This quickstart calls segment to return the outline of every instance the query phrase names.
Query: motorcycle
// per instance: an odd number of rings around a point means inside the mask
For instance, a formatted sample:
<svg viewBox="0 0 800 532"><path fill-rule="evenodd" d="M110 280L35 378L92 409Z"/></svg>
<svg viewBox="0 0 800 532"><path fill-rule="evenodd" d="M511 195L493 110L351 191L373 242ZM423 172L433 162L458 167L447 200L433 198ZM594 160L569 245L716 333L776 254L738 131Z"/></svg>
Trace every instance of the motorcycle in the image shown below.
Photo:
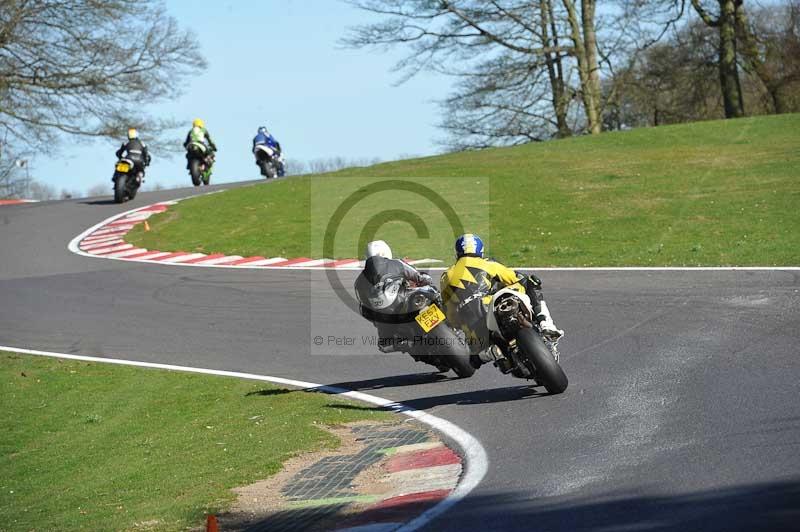
<svg viewBox="0 0 800 532"><path fill-rule="evenodd" d="M266 144L258 144L253 148L253 152L256 159L256 164L259 166L261 175L267 179L271 179L276 177L280 177L284 175L284 165L280 155L274 147Z"/></svg>
<svg viewBox="0 0 800 532"><path fill-rule="evenodd" d="M192 182L194 186L209 185L215 159L215 154L205 145L198 142L192 142L187 147L187 164Z"/></svg>
<svg viewBox="0 0 800 532"><path fill-rule="evenodd" d="M372 288L366 301L361 301L361 315L377 326L379 337L379 351L386 353L397 351L407 353L416 361L426 363L436 367L439 372L454 371L459 378L466 378L472 376L475 370L470 363L468 349L462 333L452 328L446 320L439 291L433 286L412 286L400 279L391 279Z"/></svg>
<svg viewBox="0 0 800 532"><path fill-rule="evenodd" d="M144 172L136 170L136 166L132 160L128 158L121 158L116 162L114 175L112 179L114 184L114 201L117 203L122 203L127 200L133 200L144 178Z"/></svg>
<svg viewBox="0 0 800 532"><path fill-rule="evenodd" d="M486 317L486 324L490 334L490 341L499 348L501 355L495 358L494 365L504 374L510 374L519 378L531 379L539 385L543 385L550 394L558 394L564 392L568 386L568 378L559 364L558 339L551 339L542 334L537 321L528 295L505 287L493 294Z"/></svg>

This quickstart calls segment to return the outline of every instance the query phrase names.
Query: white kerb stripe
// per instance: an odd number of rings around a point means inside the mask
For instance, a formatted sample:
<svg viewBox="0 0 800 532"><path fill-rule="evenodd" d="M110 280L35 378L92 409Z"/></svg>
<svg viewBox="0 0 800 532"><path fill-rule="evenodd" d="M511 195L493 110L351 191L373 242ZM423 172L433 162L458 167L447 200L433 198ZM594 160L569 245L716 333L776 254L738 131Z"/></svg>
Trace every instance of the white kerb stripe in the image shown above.
<svg viewBox="0 0 800 532"><path fill-rule="evenodd" d="M151 211L141 211L127 216L122 219L125 220L134 221L143 220L149 218L154 213Z"/></svg>
<svg viewBox="0 0 800 532"><path fill-rule="evenodd" d="M90 243L85 245L81 245L81 248L85 251L106 248L110 246L115 245L119 243L125 243L121 238L115 237L115 238L107 241L96 243Z"/></svg>
<svg viewBox="0 0 800 532"><path fill-rule="evenodd" d="M413 265L429 263L439 263L443 262L442 260L427 258L423 259L421 259L409 261L408 263L409 265Z"/></svg>
<svg viewBox="0 0 800 532"><path fill-rule="evenodd" d="M128 260L137 261L145 261L157 259L164 256L172 254L169 252L152 251L146 255L132 259Z"/></svg>
<svg viewBox="0 0 800 532"><path fill-rule="evenodd" d="M97 249L93 249L86 252L92 254L98 254L110 252L115 251L121 251L135 247L130 244L123 244L115 246L107 247Z"/></svg>
<svg viewBox="0 0 800 532"><path fill-rule="evenodd" d="M330 259L317 259L288 265L287 267L292 268L301 267L299 268L306 267L321 266L327 263L332 262Z"/></svg>
<svg viewBox="0 0 800 532"><path fill-rule="evenodd" d="M271 258L263 259L262 260L250 262L246 264L237 265L233 267L245 267L262 266L269 265L286 261L288 259L281 257L275 257Z"/></svg>
<svg viewBox="0 0 800 532"><path fill-rule="evenodd" d="M197 264L209 265L224 264L230 262L234 262L243 258L244 257L238 256L225 256L223 257L219 257L201 261Z"/></svg>
<svg viewBox="0 0 800 532"><path fill-rule="evenodd" d="M269 266L270 264L274 264L278 262L285 262L289 260L282 257L272 257L271 259L267 259L255 260L246 264L241 264L235 267L241 267L243 268L253 266Z"/></svg>
<svg viewBox="0 0 800 532"><path fill-rule="evenodd" d="M187 254L179 256L172 257L164 260L161 262L170 263L178 263L206 256L205 254L201 253L190 253L192 254Z"/></svg>
<svg viewBox="0 0 800 532"><path fill-rule="evenodd" d="M123 226L109 227L97 230L92 233L92 236L97 236L114 233L123 233L127 232L135 226L131 225L125 225Z"/></svg>
<svg viewBox="0 0 800 532"><path fill-rule="evenodd" d="M345 262L341 262L337 265L334 267L339 268L344 268L359 267L361 262L361 261L357 259L353 259L353 260Z"/></svg>
<svg viewBox="0 0 800 532"><path fill-rule="evenodd" d="M104 236L84 239L81 243L81 246L84 246L106 242L120 239L120 235L110 235L108 236Z"/></svg>
<svg viewBox="0 0 800 532"><path fill-rule="evenodd" d="M138 254L146 252L147 250L143 248L134 248L127 250L123 251L114 253L107 255L107 257L112 258L120 258Z"/></svg>

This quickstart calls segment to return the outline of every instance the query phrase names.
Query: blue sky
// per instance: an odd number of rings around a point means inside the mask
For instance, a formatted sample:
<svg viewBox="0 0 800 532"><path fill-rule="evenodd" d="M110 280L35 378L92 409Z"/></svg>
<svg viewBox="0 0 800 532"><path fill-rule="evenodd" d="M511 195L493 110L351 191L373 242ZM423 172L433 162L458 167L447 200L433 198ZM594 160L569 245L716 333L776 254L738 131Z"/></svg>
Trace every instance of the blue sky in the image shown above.
<svg viewBox="0 0 800 532"><path fill-rule="evenodd" d="M178 0L167 2L168 13L177 18L182 27L195 30L210 66L203 74L190 79L181 99L147 108L186 121L186 131L193 117L203 117L219 149L214 182L259 178L249 146L257 126L266 123L281 143L288 158L304 160L333 157L395 159L402 154L430 155L437 152L439 111L433 100L443 98L449 91L449 79L432 75L421 75L398 87L393 85L399 77L390 70L404 50L381 53L373 51L344 49L336 42L346 34L347 27L377 19L338 0L269 0L258 3L242 2L193 2ZM31 176L52 186L84 191L97 184L110 183L117 143L96 142L88 144L65 144L56 158L41 156L33 159ZM146 180L150 188L157 183L167 186L191 184L182 155L172 156L156 152Z"/></svg>

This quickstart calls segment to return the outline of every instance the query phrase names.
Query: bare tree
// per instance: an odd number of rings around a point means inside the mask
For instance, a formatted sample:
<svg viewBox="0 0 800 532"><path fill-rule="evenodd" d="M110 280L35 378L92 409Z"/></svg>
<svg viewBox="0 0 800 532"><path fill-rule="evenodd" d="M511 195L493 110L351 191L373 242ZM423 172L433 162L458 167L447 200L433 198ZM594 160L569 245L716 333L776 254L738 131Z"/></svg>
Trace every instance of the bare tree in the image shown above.
<svg viewBox="0 0 800 532"><path fill-rule="evenodd" d="M5 146L4 144L0 144L0 199L13 198L23 198L28 189L30 183L30 179L28 173L28 161L25 155L16 154Z"/></svg>
<svg viewBox="0 0 800 532"><path fill-rule="evenodd" d="M295 159L287 159L285 162L285 167L287 175L302 175L308 172L306 163L304 161Z"/></svg>
<svg viewBox="0 0 800 532"><path fill-rule="evenodd" d="M178 94L185 78L203 69L205 65L195 38L190 32L180 30L175 20L167 15L159 0L0 0L0 132L5 133L11 144L38 147L55 144L64 134L81 137L118 137L128 126L142 128L152 140L176 124L172 120L150 117L142 111L146 105Z"/></svg>
<svg viewBox="0 0 800 532"><path fill-rule="evenodd" d="M292 161L292 166L289 167L292 175L298 175L302 173L310 173L314 174L334 172L340 170L348 168L372 166L381 162L380 158L371 158L349 159L339 156L335 157L314 159L305 164L300 161Z"/></svg>
<svg viewBox="0 0 800 532"><path fill-rule="evenodd" d="M353 0L352 4L364 10L384 17L382 21L354 28L344 42L352 47L377 47L406 46L410 53L394 67L403 74L401 81L425 69L457 77L456 92L443 101L444 127L455 141L456 147L479 147L495 144L509 144L571 134L573 128L583 126L591 133L601 132L600 60L596 25L595 0ZM583 124L570 123L571 103L580 101L584 117Z"/></svg>
<svg viewBox="0 0 800 532"><path fill-rule="evenodd" d="M87 191L86 196L91 197L105 196L110 195L111 191L110 185L105 183L99 183L90 187Z"/></svg>
<svg viewBox="0 0 800 532"><path fill-rule="evenodd" d="M799 110L800 100L800 0L792 0L782 5L765 7L755 10L749 22L743 10L737 11L737 36L743 44L741 48L744 70L757 76L767 93L771 110L776 113L794 112Z"/></svg>
<svg viewBox="0 0 800 532"><path fill-rule="evenodd" d="M28 187L28 192L25 194L26 198L44 201L56 199L58 195L56 190L53 186L33 180L30 183Z"/></svg>
<svg viewBox="0 0 800 532"><path fill-rule="evenodd" d="M721 97L716 67L717 42L713 31L701 22L695 21L674 34L669 40L653 44L633 56L629 66L618 71L614 77L606 80L606 91L614 90L616 94L611 105L607 107L604 118L609 129L625 127L651 126L722 117L720 110Z"/></svg>
<svg viewBox="0 0 800 532"><path fill-rule="evenodd" d="M745 115L743 95L737 62L738 58L738 42L740 35L737 35L737 19L745 18L744 9L744 0L691 0L691 4L704 23L708 26L717 29L719 37L718 50L718 61L719 77L723 100L723 104L726 118L733 118L740 117Z"/></svg>

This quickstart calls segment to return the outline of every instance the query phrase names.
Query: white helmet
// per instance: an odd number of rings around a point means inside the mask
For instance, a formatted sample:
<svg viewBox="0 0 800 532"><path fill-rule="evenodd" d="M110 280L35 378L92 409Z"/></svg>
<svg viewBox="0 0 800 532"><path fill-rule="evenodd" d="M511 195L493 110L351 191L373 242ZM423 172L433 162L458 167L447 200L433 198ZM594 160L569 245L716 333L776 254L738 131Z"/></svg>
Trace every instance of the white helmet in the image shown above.
<svg viewBox="0 0 800 532"><path fill-rule="evenodd" d="M382 240L376 240L368 243L366 247L366 259L376 256L380 256L388 259L392 259L392 252L390 248L386 242Z"/></svg>

